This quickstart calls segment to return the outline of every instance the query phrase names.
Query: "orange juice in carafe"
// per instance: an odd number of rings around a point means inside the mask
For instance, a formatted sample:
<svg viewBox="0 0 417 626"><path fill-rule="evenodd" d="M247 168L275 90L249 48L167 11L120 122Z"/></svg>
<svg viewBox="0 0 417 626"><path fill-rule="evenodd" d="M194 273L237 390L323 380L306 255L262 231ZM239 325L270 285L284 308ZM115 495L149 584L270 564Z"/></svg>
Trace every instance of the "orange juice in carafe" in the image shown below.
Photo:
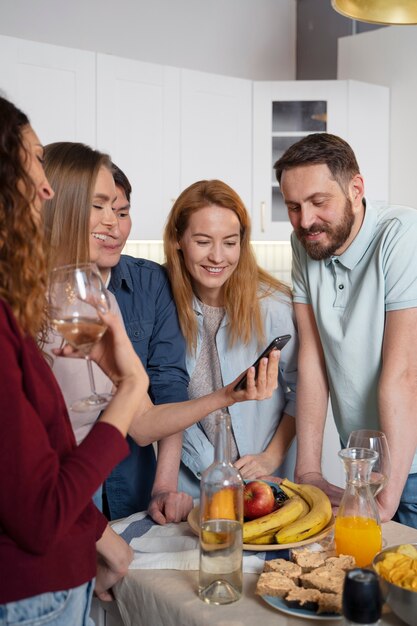
<svg viewBox="0 0 417 626"><path fill-rule="evenodd" d="M347 554L354 557L358 566L363 567L369 565L382 546L382 539L381 526L377 506L370 487L370 477L371 469L378 457L378 452L370 449L357 447L340 450L339 456L344 464L346 475L346 485L344 494L336 518L334 535L337 554Z"/></svg>
<svg viewBox="0 0 417 626"><path fill-rule="evenodd" d="M377 552L381 551L382 545L382 537L381 528L375 519L359 517L336 517L334 536L337 554L348 554L354 557L357 565L360 567L364 567L370 564Z"/></svg>

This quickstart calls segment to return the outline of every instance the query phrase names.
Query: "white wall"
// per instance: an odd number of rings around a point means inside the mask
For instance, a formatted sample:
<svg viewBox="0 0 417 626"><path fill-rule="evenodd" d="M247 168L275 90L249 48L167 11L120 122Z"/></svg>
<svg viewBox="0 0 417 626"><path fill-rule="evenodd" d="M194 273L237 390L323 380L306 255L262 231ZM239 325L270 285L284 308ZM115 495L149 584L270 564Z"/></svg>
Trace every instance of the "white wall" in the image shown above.
<svg viewBox="0 0 417 626"><path fill-rule="evenodd" d="M417 143L417 66L415 62L417 58L417 26L395 26L339 39L338 56L338 79L354 79L389 86L391 101L390 112L390 199L392 203L405 204L417 208L417 187L416 183L417 167L416 147Z"/></svg>
<svg viewBox="0 0 417 626"><path fill-rule="evenodd" d="M274 80L294 79L296 74L296 0L4 0L0 0L0 34L64 46L95 51L156 63L257 80Z"/></svg>

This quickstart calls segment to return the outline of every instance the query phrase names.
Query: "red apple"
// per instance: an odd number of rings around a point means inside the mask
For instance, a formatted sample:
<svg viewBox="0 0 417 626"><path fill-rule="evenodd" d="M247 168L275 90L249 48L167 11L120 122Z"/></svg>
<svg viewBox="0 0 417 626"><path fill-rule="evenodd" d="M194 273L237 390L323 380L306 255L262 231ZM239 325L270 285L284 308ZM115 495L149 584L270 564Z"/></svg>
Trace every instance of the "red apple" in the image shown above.
<svg viewBox="0 0 417 626"><path fill-rule="evenodd" d="M247 519L254 519L269 514L274 510L275 504L275 497L271 486L266 482L259 480L254 480L245 484L244 489L244 517Z"/></svg>

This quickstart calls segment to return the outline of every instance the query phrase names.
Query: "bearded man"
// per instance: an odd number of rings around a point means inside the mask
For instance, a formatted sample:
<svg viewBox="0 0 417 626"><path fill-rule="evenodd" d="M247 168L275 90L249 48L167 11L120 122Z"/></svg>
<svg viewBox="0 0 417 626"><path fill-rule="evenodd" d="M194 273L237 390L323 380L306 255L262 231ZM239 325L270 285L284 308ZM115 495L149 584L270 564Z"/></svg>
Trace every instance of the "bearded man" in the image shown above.
<svg viewBox="0 0 417 626"><path fill-rule="evenodd" d="M364 182L353 150L343 139L326 133L307 135L291 146L275 164L276 174L294 231L292 235L294 305L300 338L297 396L297 449L296 480L316 484L328 493L334 505L339 503L342 491L324 479L321 470L322 443L329 395L342 446L346 445L350 432L359 429L382 430L387 437L391 453L392 471L387 485L377 497L381 521L393 519L417 528L417 211L409 207L373 205L364 197Z"/></svg>

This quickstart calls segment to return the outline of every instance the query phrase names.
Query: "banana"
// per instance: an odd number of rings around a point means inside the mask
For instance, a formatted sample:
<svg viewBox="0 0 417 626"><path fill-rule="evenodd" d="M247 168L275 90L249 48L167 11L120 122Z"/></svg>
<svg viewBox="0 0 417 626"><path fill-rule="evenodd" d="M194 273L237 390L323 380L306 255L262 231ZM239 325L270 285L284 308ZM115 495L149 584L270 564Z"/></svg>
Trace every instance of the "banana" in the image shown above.
<svg viewBox="0 0 417 626"><path fill-rule="evenodd" d="M285 494L289 498L291 498L298 494L296 492L291 489L286 485L285 485L282 483L280 483L279 487Z"/></svg>
<svg viewBox="0 0 417 626"><path fill-rule="evenodd" d="M273 530L272 532L261 535L260 536L256 538L251 540L251 544L262 545L271 544L275 543L275 533Z"/></svg>
<svg viewBox="0 0 417 626"><path fill-rule="evenodd" d="M255 538L250 540L250 543L263 545L276 543L275 535L276 533L276 528L275 530L264 533L260 535ZM301 498L302 504L302 511L300 515L297 519L299 519L306 515L310 510L310 508L306 501ZM299 497L293 491L291 497Z"/></svg>
<svg viewBox="0 0 417 626"><path fill-rule="evenodd" d="M268 515L243 523L243 543L250 543L261 536L273 531L277 532L281 528L295 521L302 514L305 509L303 499L298 495L286 501L282 507Z"/></svg>
<svg viewBox="0 0 417 626"><path fill-rule="evenodd" d="M302 503L302 511L300 515L297 519L297 520L302 518L306 516L310 511L310 507L308 503L305 499L300 496L297 497L301 497ZM290 497L293 498L297 496L297 494L296 494L292 496Z"/></svg>
<svg viewBox="0 0 417 626"><path fill-rule="evenodd" d="M275 536L276 542L280 544L298 542L316 534L327 525L332 516L332 510L330 501L326 494L320 489L313 485L301 484L299 485L294 483L284 478L283 485L294 491L305 499L311 510L303 517L294 521L278 531Z"/></svg>

